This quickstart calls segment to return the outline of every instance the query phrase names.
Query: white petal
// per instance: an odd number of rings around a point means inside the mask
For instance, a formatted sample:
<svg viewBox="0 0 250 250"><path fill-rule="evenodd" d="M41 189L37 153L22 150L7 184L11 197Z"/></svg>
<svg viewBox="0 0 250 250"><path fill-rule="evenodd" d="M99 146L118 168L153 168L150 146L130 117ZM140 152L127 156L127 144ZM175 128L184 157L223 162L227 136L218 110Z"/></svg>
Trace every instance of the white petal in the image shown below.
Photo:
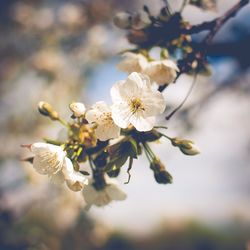
<svg viewBox="0 0 250 250"><path fill-rule="evenodd" d="M123 88L123 84L126 82L124 81L119 81L115 83L112 87L110 91L112 101L115 103L116 102L120 102L122 101L124 97L122 91L120 94L120 90L124 89ZM126 99L126 96L125 97Z"/></svg>
<svg viewBox="0 0 250 250"><path fill-rule="evenodd" d="M154 90L156 91L145 91L142 98L143 106L145 110L144 112L144 116L146 117L153 116L163 113L165 109L166 105L166 103L164 97L161 92Z"/></svg>
<svg viewBox="0 0 250 250"><path fill-rule="evenodd" d="M112 86L111 91L111 96L113 103L121 102L122 101L126 101L132 98L133 97L138 97L143 93L144 89L149 87L150 85L150 81L148 77L138 73L134 72L128 76L128 77L126 81L122 81L118 82Z"/></svg>
<svg viewBox="0 0 250 250"><path fill-rule="evenodd" d="M108 184L107 188L106 186L106 191L112 200L125 200L127 197L126 193L123 192L117 185L113 184Z"/></svg>
<svg viewBox="0 0 250 250"><path fill-rule="evenodd" d="M99 140L104 141L108 140L109 139L113 139L119 137L120 133L120 129L117 125L113 124L106 124L102 125L99 125L96 130L96 135Z"/></svg>
<svg viewBox="0 0 250 250"><path fill-rule="evenodd" d="M70 108L74 115L77 117L83 116L86 110L86 108L84 104L79 102L74 102L70 104Z"/></svg>
<svg viewBox="0 0 250 250"><path fill-rule="evenodd" d="M76 191L80 191L85 187L83 186L88 185L88 179L80 173L76 171L72 171L74 172L72 173L68 176L68 179L66 179L67 186L73 191L78 192Z"/></svg>
<svg viewBox="0 0 250 250"><path fill-rule="evenodd" d="M111 110L109 106L103 101L98 101L100 102L96 102L95 105L94 104L92 108L95 109L99 110L101 112L110 112Z"/></svg>
<svg viewBox="0 0 250 250"><path fill-rule="evenodd" d="M178 67L174 61L170 60L162 60L162 64L163 64L167 67L171 68L178 72L180 71Z"/></svg>
<svg viewBox="0 0 250 250"><path fill-rule="evenodd" d="M90 205L94 204L95 201L98 197L98 191L92 186L94 185L88 185L83 189L82 193L83 192L84 199L86 203Z"/></svg>
<svg viewBox="0 0 250 250"><path fill-rule="evenodd" d="M72 161L67 157L65 157L62 171L64 175L65 179L68 179L71 173L72 174L74 171L74 169Z"/></svg>
<svg viewBox="0 0 250 250"><path fill-rule="evenodd" d="M98 191L98 196L95 200L94 203L95 205L100 207L103 206L104 206L110 203L112 200L108 193L106 191L106 187L105 189Z"/></svg>
<svg viewBox="0 0 250 250"><path fill-rule="evenodd" d="M85 117L88 122L89 123L93 123L98 121L100 114L97 110L91 109L87 111L85 115Z"/></svg>
<svg viewBox="0 0 250 250"><path fill-rule="evenodd" d="M63 151L61 147L50 144L44 143L35 143L31 145L31 150L35 155L33 162L33 166L38 173L51 175L55 174L62 169L63 164L66 153L66 152Z"/></svg>
<svg viewBox="0 0 250 250"><path fill-rule="evenodd" d="M152 129L154 125L154 117L150 117L146 118L143 116L142 112L136 112L132 117L131 115L130 121L132 125L137 129L135 130L142 131L148 131L152 130Z"/></svg>
<svg viewBox="0 0 250 250"><path fill-rule="evenodd" d="M33 143L31 146L31 152L35 153L33 154L38 154L42 153L46 151L53 152L57 152L60 157L62 156L62 157L66 156L66 152L64 151L63 150L60 146L57 146L52 144L40 142L36 142L38 143Z"/></svg>
<svg viewBox="0 0 250 250"><path fill-rule="evenodd" d="M143 72L149 76L151 80L159 84L159 85L164 84L168 84L172 82L173 82L176 77L177 73L175 72L179 71L178 67L177 66L173 61L169 60L164 60L160 61L156 61L150 62Z"/></svg>
<svg viewBox="0 0 250 250"><path fill-rule="evenodd" d="M40 157L36 156L35 156L33 160L33 166L36 171L40 174L44 175L48 174L47 165L48 165L47 162L42 161Z"/></svg>
<svg viewBox="0 0 250 250"><path fill-rule="evenodd" d="M130 123L129 121L132 114L130 110L130 108L127 103L124 102L122 103L113 104L111 108L112 110L112 117L113 119L115 124L122 128L126 128L128 127Z"/></svg>
<svg viewBox="0 0 250 250"><path fill-rule="evenodd" d="M127 79L126 84L127 91L130 92L129 95L130 96L137 96L139 93L139 95L147 88L151 86L150 80L148 76L146 75L135 72L134 72L130 74Z"/></svg>
<svg viewBox="0 0 250 250"><path fill-rule="evenodd" d="M61 184L63 183L65 179L64 180L64 176L62 172L63 171L59 171L59 172L53 175L52 174L50 179L52 183L57 184Z"/></svg>
<svg viewBox="0 0 250 250"><path fill-rule="evenodd" d="M132 52L127 52L123 54L124 59L120 62L117 66L118 69L127 73L137 72L141 72L147 65L148 61L146 57L145 58L142 54L130 53Z"/></svg>

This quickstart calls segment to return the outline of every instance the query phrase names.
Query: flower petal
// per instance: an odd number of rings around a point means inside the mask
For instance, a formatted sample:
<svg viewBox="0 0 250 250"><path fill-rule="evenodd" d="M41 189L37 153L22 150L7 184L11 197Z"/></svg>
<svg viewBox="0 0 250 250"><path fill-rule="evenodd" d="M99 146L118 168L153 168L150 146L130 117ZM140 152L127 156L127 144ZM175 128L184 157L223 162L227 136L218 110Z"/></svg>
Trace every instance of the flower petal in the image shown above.
<svg viewBox="0 0 250 250"><path fill-rule="evenodd" d="M65 157L62 171L64 175L65 179L68 179L70 175L74 172L74 169L72 161L67 157Z"/></svg>
<svg viewBox="0 0 250 250"><path fill-rule="evenodd" d="M109 195L112 200L125 200L127 197L126 193L123 192L117 185L113 184L108 184L107 188L106 186L106 191L108 195Z"/></svg>
<svg viewBox="0 0 250 250"><path fill-rule="evenodd" d="M152 130L153 126L154 126L155 118L153 117L149 117L145 118L142 113L143 112L136 112L132 117L131 115L130 121L132 125L137 129L135 130L142 131L148 131Z"/></svg>
<svg viewBox="0 0 250 250"><path fill-rule="evenodd" d="M126 128L129 126L130 122L131 121L129 121L132 114L131 115L130 107L129 109L128 103L124 102L120 103L117 103L112 105L111 110L112 108L112 117L114 121L115 124L122 128Z"/></svg>
<svg viewBox="0 0 250 250"><path fill-rule="evenodd" d="M88 185L83 189L82 193L83 192L84 199L87 204L90 205L94 204L96 199L98 198L98 191L92 186L94 185Z"/></svg>
<svg viewBox="0 0 250 250"><path fill-rule="evenodd" d="M63 171L59 171L59 172L53 175L51 175L51 179L50 177L51 182L58 185L63 183L65 179L64 180L64 176L62 172Z"/></svg>
<svg viewBox="0 0 250 250"><path fill-rule="evenodd" d="M144 109L145 109L144 114L146 117L154 116L160 114L164 112L166 105L166 103L164 97L161 92L154 90L156 91L145 91L142 98L143 105Z"/></svg>
<svg viewBox="0 0 250 250"><path fill-rule="evenodd" d="M112 87L110 91L112 101L115 102L121 102L125 96L126 99L126 97L122 91L123 87L123 84L126 82L122 80L123 81L119 81L115 83Z"/></svg>
<svg viewBox="0 0 250 250"><path fill-rule="evenodd" d="M109 139L113 139L119 137L120 133L120 127L113 123L114 124L109 124L99 125L96 130L96 134L97 138L101 141L105 141Z"/></svg>

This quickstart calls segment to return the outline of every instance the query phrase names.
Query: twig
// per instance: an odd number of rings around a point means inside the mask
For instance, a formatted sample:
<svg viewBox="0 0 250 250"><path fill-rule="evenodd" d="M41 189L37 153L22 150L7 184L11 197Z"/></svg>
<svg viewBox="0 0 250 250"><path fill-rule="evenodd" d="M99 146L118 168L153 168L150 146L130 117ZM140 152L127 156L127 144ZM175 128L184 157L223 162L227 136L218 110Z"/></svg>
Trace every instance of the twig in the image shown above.
<svg viewBox="0 0 250 250"><path fill-rule="evenodd" d="M184 10L185 6L189 3L189 0L183 0L183 1L182 5L180 9L180 13Z"/></svg>
<svg viewBox="0 0 250 250"><path fill-rule="evenodd" d="M220 29L228 20L236 15L240 9L246 5L250 2L250 0L241 0L240 2L236 4L230 9L222 16L214 20L213 22L215 22L211 31L206 37L204 40L205 44L209 45L216 34Z"/></svg>
<svg viewBox="0 0 250 250"><path fill-rule="evenodd" d="M127 171L128 176L128 180L125 182L124 183L124 184L128 184L130 181L131 177L130 170L132 169L133 161L133 157L130 157L129 160L129 165Z"/></svg>
<svg viewBox="0 0 250 250"><path fill-rule="evenodd" d="M166 120L168 120L179 110L180 110L185 103L188 98L190 95L194 87L196 82L197 74L195 74L194 77L193 81L188 92L186 96L179 106L172 111L167 117L166 115Z"/></svg>

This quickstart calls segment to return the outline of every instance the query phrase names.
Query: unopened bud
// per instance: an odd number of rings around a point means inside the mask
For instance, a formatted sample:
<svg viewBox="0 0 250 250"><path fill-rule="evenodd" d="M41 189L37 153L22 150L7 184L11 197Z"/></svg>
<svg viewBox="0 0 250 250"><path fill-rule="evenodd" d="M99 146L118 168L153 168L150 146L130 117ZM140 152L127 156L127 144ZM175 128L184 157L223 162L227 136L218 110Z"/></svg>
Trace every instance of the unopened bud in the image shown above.
<svg viewBox="0 0 250 250"><path fill-rule="evenodd" d="M116 178L120 173L120 168L118 168L114 167L113 169L107 172L108 176L111 178Z"/></svg>
<svg viewBox="0 0 250 250"><path fill-rule="evenodd" d="M164 170L165 171L155 172L154 173L154 177L157 182L157 183L162 184L170 184L172 183L172 179L173 179L171 175L166 171Z"/></svg>
<svg viewBox="0 0 250 250"><path fill-rule="evenodd" d="M168 173L165 169L165 167L160 160L156 159L152 162L151 161L150 168L152 169L154 173L154 177L157 182L157 183L162 184L171 184L172 182L172 177L169 172Z"/></svg>
<svg viewBox="0 0 250 250"><path fill-rule="evenodd" d="M132 15L132 28L138 30L143 29L150 25L151 23L150 19L149 19L147 14L144 12L138 12Z"/></svg>
<svg viewBox="0 0 250 250"><path fill-rule="evenodd" d="M50 118L53 120L58 120L59 118L59 116L57 112L53 110L52 106L48 103L43 101L40 101L38 104L38 110L41 114Z"/></svg>
<svg viewBox="0 0 250 250"><path fill-rule="evenodd" d="M74 116L76 117L80 117L84 115L86 110L86 108L84 104L79 102L72 102L69 106L70 110L72 111Z"/></svg>
<svg viewBox="0 0 250 250"><path fill-rule="evenodd" d="M199 149L198 149L192 141L188 140L181 139L177 138L172 138L171 141L173 146L180 147L178 148L182 151L181 152L187 155L195 155L200 153Z"/></svg>
<svg viewBox="0 0 250 250"><path fill-rule="evenodd" d="M130 29L132 24L132 15L127 12L120 12L116 14L113 19L114 24L119 28L124 29Z"/></svg>

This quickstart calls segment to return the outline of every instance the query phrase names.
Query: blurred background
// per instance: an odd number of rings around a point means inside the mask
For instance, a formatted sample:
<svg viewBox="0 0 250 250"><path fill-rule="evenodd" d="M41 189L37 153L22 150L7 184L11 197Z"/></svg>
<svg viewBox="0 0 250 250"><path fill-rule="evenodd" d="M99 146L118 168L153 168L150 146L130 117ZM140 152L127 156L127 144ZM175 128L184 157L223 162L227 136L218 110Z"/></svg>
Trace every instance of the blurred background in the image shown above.
<svg viewBox="0 0 250 250"><path fill-rule="evenodd" d="M0 159L0 249L100 249L121 250L125 249L184 250L229 250L250 249L250 109L250 49L250 8L249 4L224 26L215 38L214 43L209 50L209 59L212 73L210 77L199 76L194 91L181 111L168 122L161 118L158 123L169 127L168 134L194 140L203 152L198 156L192 157L184 156L164 140L152 146L161 158L174 178L173 185L162 186L156 183L147 162L144 158L137 160L131 172L132 176L129 185L122 185L127 179L126 168L119 177L121 187L129 195L126 201L114 203L104 208L92 208L88 213L84 213L84 201L81 194L72 192L66 188L53 185L47 178L36 173L30 164L19 161L30 154L19 145L36 142L45 137L57 138L62 127L37 114L37 103L41 100L49 102L67 119L70 115L68 104L73 101L82 101L89 107L98 100L104 100L110 103L109 89L118 80L124 79L126 75L115 68L120 59L116 54L124 49L131 48L126 39L126 32L118 29L112 23L113 13L126 10L133 11L140 10L146 3L155 14L163 4L160 0L151 1L95 0L0 0L0 138L1 142ZM192 23L198 23L218 17L238 1L232 0L218 0L216 10L202 10L194 6L187 6L182 15ZM181 76L177 83L170 86L164 94L168 104L167 113L179 104L185 96L192 81L190 76ZM172 10L178 10L182 1L169 0ZM198 41L204 34L193 37Z"/></svg>

